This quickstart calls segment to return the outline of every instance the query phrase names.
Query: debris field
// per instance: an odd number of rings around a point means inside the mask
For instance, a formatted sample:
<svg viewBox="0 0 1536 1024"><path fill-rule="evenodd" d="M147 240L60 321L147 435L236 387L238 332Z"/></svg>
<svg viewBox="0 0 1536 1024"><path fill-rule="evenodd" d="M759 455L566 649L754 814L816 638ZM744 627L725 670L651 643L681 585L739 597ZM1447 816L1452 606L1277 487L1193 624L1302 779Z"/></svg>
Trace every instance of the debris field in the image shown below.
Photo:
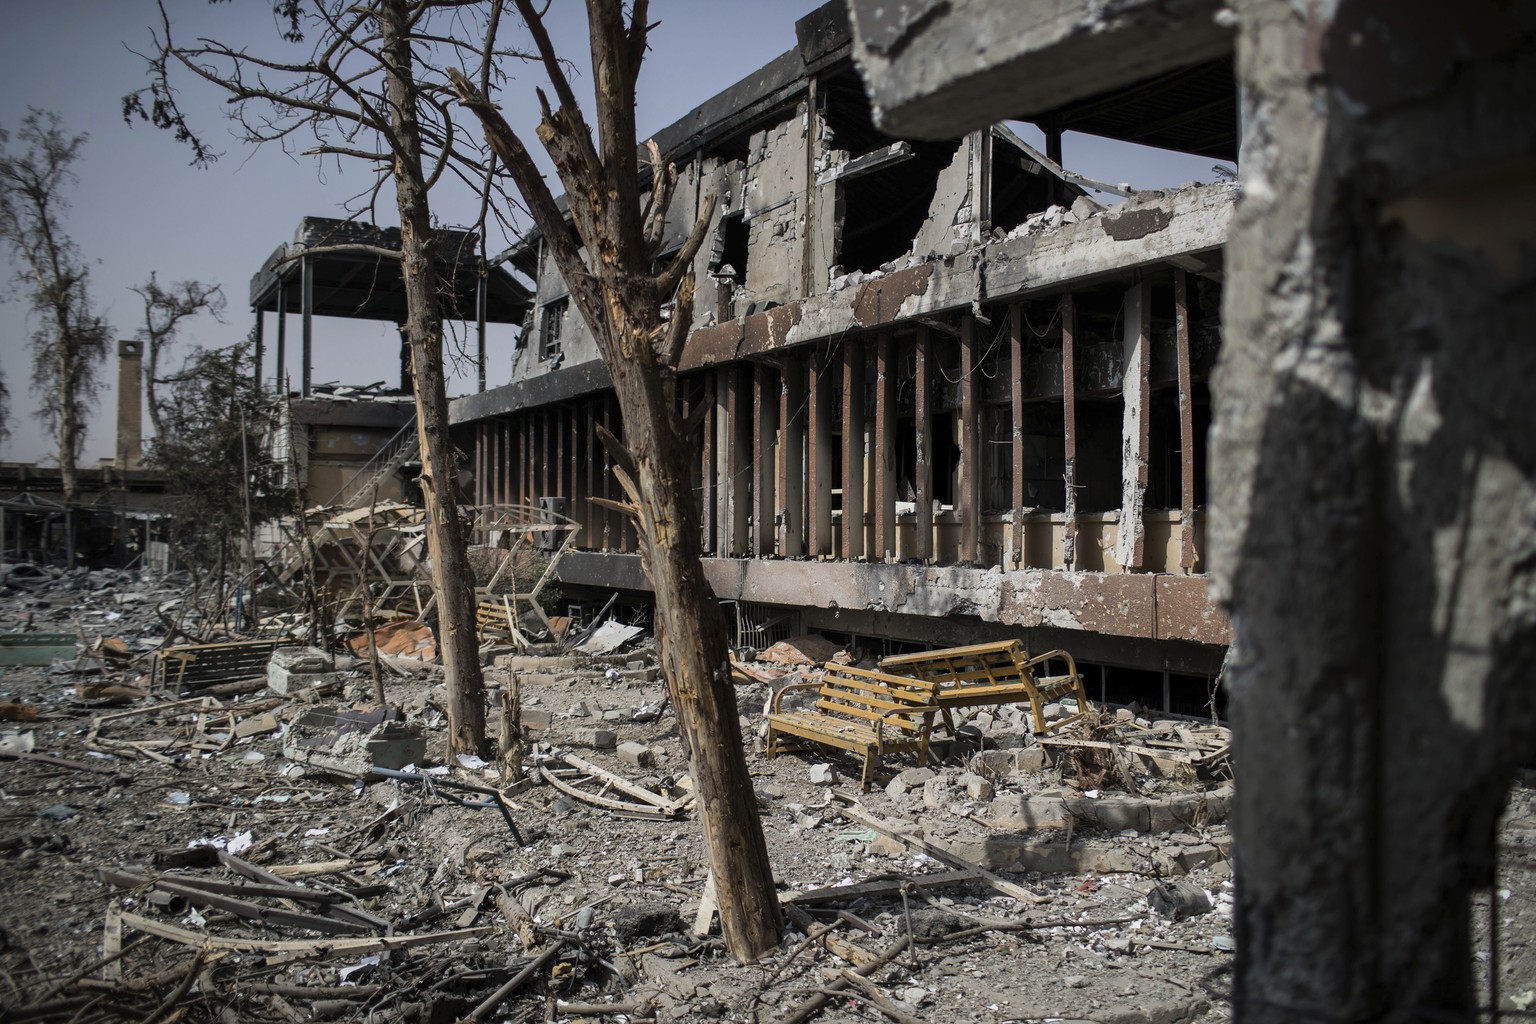
<svg viewBox="0 0 1536 1024"><path fill-rule="evenodd" d="M165 652L184 640L165 629L186 581L122 572L36 575L0 592L6 629L79 638L77 656L38 666L6 665L0 687L0 857L6 885L0 918L0 1021L856 1021L1214 1021L1230 1019L1226 985L1236 944L1231 913L1236 857L1226 824L1233 774L1225 729L1210 723L1150 719L1136 709L1093 709L1067 728L1036 736L1028 702L975 709L934 730L927 765L910 752L884 758L876 785L861 792L859 759L826 748L766 759L767 711L778 690L818 679L818 664L862 660L815 637L790 641L736 662L741 726L787 921L784 943L757 963L737 965L719 942L686 760L646 633L617 623L604 630L601 655L547 646L490 653L489 685L521 697L521 730L496 738L505 760L446 759L442 680L425 630L400 625L384 663L385 706L377 706L367 660L288 644L213 679ZM1484 935L1495 912L1501 1001L1514 1010L1531 1004L1532 851L1536 851L1536 794L1522 784L1507 809L1499 883L1472 910ZM1493 963L1485 943L1474 968L1485 981ZM491 693L493 732L507 728Z"/></svg>

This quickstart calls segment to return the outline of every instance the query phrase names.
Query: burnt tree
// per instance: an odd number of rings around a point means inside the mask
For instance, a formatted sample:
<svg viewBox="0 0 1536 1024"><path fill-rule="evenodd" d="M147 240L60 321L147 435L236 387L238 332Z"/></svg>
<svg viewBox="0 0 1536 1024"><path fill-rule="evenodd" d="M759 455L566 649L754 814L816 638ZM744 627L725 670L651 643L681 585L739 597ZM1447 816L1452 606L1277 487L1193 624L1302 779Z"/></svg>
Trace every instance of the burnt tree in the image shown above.
<svg viewBox="0 0 1536 1024"><path fill-rule="evenodd" d="M623 444L607 434L617 476L629 500L622 508L637 521L643 567L655 593L655 624L662 665L690 754L726 944L737 960L748 961L775 947L783 926L752 786L745 762L721 611L703 574L699 510L688 479L696 425L680 418L675 372L691 322L693 285L690 267L711 222L716 197L709 196L683 246L657 271L665 213L677 180L676 167L664 164L654 143L649 144L652 174L648 196L642 186L635 128L635 88L648 36L647 0L634 0L627 23L620 0L590 0L587 4L597 115L596 141L531 0L516 0L553 86L557 108L539 91L542 119L536 132L557 167L568 201L574 237L525 146L480 88L463 75L449 71L462 102L482 120L488 142L518 187L596 341L611 376L623 418Z"/></svg>
<svg viewBox="0 0 1536 1024"><path fill-rule="evenodd" d="M464 132L451 122L448 87L436 76L423 75L424 64L474 59L485 87L494 79L496 59L516 57L494 45L500 4L489 4L474 46L460 41L474 7L455 0L273 0L283 40L273 56L260 56L243 47L210 40L180 47L171 41L171 23L163 13L154 51L147 55L152 84L124 100L124 116L143 118L191 145L198 164L216 158L185 119L170 81L173 67L227 92L245 141L315 142L306 154L354 159L372 166L372 184L361 196L362 210L370 209L386 186L392 185L401 229L400 251L356 243L317 247L306 252L359 251L401 261L408 311L402 329L411 353L432 585L440 622L440 644L448 688L449 752L486 754L486 708L475 618L474 576L467 558L468 530L460 509L448 415L444 361L443 285L430 197L440 180L458 178L478 194L491 186L480 151L463 147ZM286 58L282 46L299 49Z"/></svg>

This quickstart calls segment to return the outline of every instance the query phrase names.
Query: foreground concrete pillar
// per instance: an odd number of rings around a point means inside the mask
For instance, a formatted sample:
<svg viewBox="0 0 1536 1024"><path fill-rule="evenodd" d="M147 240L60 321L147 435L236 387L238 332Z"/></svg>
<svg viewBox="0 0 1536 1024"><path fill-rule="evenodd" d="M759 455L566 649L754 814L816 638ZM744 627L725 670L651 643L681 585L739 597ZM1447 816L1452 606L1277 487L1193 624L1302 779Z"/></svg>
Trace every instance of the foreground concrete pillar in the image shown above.
<svg viewBox="0 0 1536 1024"><path fill-rule="evenodd" d="M1533 176L1536 172L1536 8L1484 0L1447 6L1368 0L1235 2L1244 111L1243 188L1226 257L1225 342L1213 390L1211 561L1222 597L1234 608L1235 644L1229 673L1240 777L1235 825L1240 853L1235 999L1238 1021L1474 1020L1467 897L1492 879L1494 826L1512 769L1536 753L1536 689L1529 680L1536 635L1536 379L1536 257Z"/></svg>

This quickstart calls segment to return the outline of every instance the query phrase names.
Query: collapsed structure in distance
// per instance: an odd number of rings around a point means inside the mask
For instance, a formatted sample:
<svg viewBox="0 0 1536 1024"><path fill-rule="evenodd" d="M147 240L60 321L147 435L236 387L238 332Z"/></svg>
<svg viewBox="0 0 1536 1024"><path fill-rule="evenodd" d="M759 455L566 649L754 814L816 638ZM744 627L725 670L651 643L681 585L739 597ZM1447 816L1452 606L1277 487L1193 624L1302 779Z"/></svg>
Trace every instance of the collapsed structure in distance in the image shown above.
<svg viewBox="0 0 1536 1024"><path fill-rule="evenodd" d="M678 245L710 192L720 197L712 236L696 261L695 319L679 369L678 396L698 424L695 470L709 581L719 599L735 604L739 641L756 645L814 629L883 653L1021 636L1031 650L1070 648L1084 668L1091 698L1208 715L1231 627L1207 593L1203 555L1208 378L1221 342L1222 250L1236 193L1229 183L1144 194L1084 179L1061 168L1061 133L1081 131L1228 161L1236 159L1238 114L1229 53L1040 116L1046 152L1032 148L1004 123L947 141L894 139L878 130L852 58L846 8L834 1L796 23L799 45L655 136L681 178L666 224ZM534 303L507 382L452 403L451 416L472 458L477 505L541 505L574 518L583 529L558 570L566 597L604 599L617 588L639 601L647 588L631 526L588 497L619 498L596 428L622 432L606 369L536 232L502 256L535 283ZM1089 199L1084 184L1127 196L1113 207Z"/></svg>

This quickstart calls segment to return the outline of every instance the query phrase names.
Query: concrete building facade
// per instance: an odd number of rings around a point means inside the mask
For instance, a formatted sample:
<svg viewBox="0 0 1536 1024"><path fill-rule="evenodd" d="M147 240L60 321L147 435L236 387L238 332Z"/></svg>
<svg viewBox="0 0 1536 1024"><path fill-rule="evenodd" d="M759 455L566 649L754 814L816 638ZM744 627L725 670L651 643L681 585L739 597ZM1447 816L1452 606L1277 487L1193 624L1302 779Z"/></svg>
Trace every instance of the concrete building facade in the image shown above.
<svg viewBox="0 0 1536 1024"><path fill-rule="evenodd" d="M1235 157L1236 99L1229 60L1206 58L1107 103L1053 111L1039 119L1048 143L1038 151L1002 122L947 138L902 138L878 129L855 65L845 7L836 1L797 23L798 46L655 136L681 177L666 224L678 245L709 194L719 195L711 238L697 257L695 318L678 372L682 409L696 424L694 459L709 582L720 600L734 603L743 642L816 629L882 653L1021 635L1031 649L1068 648L1087 669L1090 695L1194 714L1208 713L1231 627L1207 592L1205 526L1208 383L1221 343L1223 254L1236 193L1230 183L1134 194L1107 206L1086 193L1129 190L1083 179L1060 166L1060 134L1088 130L1229 160ZM451 415L474 462L477 504L552 504L582 524L576 550L561 561L562 590L574 598L646 591L631 527L588 497L619 498L596 427L623 434L607 373L552 261L535 234L505 255L536 286L532 311L506 383L454 402Z"/></svg>

